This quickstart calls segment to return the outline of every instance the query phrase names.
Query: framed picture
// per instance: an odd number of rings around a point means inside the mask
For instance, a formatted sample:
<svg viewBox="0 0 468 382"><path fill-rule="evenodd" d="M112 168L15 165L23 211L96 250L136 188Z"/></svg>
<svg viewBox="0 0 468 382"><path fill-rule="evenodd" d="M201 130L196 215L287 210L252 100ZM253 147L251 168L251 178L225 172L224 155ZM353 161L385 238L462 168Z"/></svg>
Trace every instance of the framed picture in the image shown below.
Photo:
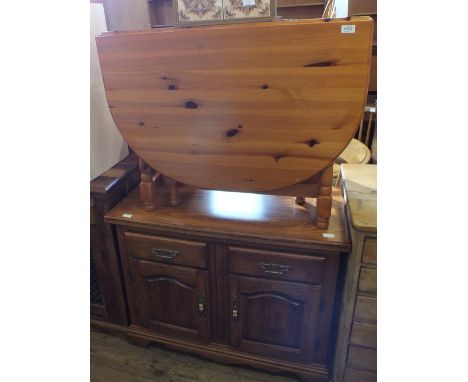
<svg viewBox="0 0 468 382"><path fill-rule="evenodd" d="M267 20L273 20L276 16L276 0L173 0L176 19L174 24L179 25L209 24L214 23Z"/></svg>

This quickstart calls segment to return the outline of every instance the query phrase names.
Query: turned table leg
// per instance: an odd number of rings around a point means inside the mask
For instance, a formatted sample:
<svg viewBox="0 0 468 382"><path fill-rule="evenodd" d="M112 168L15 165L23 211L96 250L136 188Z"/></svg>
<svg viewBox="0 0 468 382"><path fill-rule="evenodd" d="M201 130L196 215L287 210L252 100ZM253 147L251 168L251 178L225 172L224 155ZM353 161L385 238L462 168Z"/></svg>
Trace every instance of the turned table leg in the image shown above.
<svg viewBox="0 0 468 382"><path fill-rule="evenodd" d="M155 171L140 158L139 163L140 177L141 179L139 187L140 191L140 197L144 204L146 211L153 211L156 209L156 205L155 201L156 197L156 187L153 178Z"/></svg>
<svg viewBox="0 0 468 382"><path fill-rule="evenodd" d="M328 228L331 213L332 199L331 195L332 193L333 167L329 166L321 172L320 176L320 180L317 199L317 205L316 224L318 228Z"/></svg>

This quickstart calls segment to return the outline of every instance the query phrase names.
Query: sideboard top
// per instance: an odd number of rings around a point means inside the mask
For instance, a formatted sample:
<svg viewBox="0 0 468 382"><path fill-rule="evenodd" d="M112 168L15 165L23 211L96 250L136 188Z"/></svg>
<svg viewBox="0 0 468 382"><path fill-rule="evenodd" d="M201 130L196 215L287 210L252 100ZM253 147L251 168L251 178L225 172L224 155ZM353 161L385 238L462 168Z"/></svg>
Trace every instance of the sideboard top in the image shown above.
<svg viewBox="0 0 468 382"><path fill-rule="evenodd" d="M192 190L182 195L180 206L159 205L154 213L146 211L140 199L138 187L106 215L106 222L130 227L168 231L176 230L182 233L208 236L221 239L249 239L263 243L273 243L305 248L318 246L333 251L348 251L351 245L345 216L343 199L338 189L333 189L333 205L328 229L318 229L313 222L315 215L315 199L307 197L305 206L296 205L293 197L285 197L259 194L241 193L207 190Z"/></svg>

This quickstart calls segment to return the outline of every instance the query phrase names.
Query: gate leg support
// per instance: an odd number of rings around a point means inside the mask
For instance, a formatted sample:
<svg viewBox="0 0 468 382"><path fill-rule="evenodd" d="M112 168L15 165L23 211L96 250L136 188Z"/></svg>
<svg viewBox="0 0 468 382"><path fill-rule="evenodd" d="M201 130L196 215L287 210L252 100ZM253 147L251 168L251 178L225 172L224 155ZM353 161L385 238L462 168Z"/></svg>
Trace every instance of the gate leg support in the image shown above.
<svg viewBox="0 0 468 382"><path fill-rule="evenodd" d="M320 176L320 180L317 199L316 222L316 226L319 228L328 228L331 213L332 199L331 195L332 193L333 167L329 166L321 172Z"/></svg>
<svg viewBox="0 0 468 382"><path fill-rule="evenodd" d="M153 169L140 158L139 163L140 177L141 179L139 187L140 191L140 197L144 204L146 211L154 211L156 208L156 186L153 180L153 176L155 172Z"/></svg>

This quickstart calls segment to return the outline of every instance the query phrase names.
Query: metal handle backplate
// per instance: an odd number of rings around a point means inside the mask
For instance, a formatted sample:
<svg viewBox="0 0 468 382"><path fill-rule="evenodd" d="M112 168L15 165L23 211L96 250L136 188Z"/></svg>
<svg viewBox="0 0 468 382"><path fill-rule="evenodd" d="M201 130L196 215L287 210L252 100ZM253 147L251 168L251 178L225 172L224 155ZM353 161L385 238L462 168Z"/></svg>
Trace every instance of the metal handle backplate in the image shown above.
<svg viewBox="0 0 468 382"><path fill-rule="evenodd" d="M152 251L152 254L157 257L168 260L174 259L173 258L180 253L176 252L178 251L175 251L167 249L154 248Z"/></svg>
<svg viewBox="0 0 468 382"><path fill-rule="evenodd" d="M204 319L206 318L206 314L205 297L204 291L199 291L198 294L197 308L199 317L200 319Z"/></svg>
<svg viewBox="0 0 468 382"><path fill-rule="evenodd" d="M291 266L272 263L259 263L260 268L266 273L282 275L288 272L291 267Z"/></svg>
<svg viewBox="0 0 468 382"><path fill-rule="evenodd" d="M232 303L232 320L237 323L239 321L240 309L240 302L238 297L236 296L234 296Z"/></svg>

